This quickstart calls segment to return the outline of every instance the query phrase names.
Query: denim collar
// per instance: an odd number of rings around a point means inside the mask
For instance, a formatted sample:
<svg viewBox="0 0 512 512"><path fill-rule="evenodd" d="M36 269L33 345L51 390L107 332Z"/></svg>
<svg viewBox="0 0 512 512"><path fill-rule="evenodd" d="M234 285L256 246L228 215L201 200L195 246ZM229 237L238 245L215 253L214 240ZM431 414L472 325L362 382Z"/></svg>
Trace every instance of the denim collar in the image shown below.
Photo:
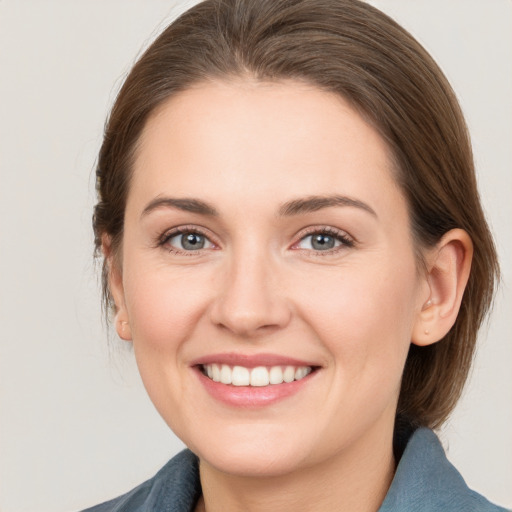
<svg viewBox="0 0 512 512"><path fill-rule="evenodd" d="M378 512L507 512L503 508L493 505L480 495L468 488L460 474L448 460L437 436L428 428L419 428L411 434L410 430L402 441L404 449L390 488ZM152 478L121 497L89 509L85 512L192 512L201 494L198 459L190 450L184 450L172 459Z"/></svg>
<svg viewBox="0 0 512 512"><path fill-rule="evenodd" d="M390 488L378 512L400 512L404 511L425 512L501 512L506 510L492 504L479 494L469 489L460 474L448 460L438 438L429 428L418 428L409 439L399 463Z"/></svg>

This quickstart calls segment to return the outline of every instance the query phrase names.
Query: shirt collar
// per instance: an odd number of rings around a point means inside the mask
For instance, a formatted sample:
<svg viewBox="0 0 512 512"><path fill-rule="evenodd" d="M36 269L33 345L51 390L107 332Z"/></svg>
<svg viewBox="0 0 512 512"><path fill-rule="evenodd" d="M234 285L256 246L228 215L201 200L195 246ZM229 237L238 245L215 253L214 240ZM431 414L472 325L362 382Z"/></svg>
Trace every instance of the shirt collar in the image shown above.
<svg viewBox="0 0 512 512"><path fill-rule="evenodd" d="M419 428L412 434L407 443L389 490L378 512L403 512L407 511L424 512L473 511L495 511L504 510L491 504L484 498L468 488L461 475L448 460L437 436L428 428Z"/></svg>

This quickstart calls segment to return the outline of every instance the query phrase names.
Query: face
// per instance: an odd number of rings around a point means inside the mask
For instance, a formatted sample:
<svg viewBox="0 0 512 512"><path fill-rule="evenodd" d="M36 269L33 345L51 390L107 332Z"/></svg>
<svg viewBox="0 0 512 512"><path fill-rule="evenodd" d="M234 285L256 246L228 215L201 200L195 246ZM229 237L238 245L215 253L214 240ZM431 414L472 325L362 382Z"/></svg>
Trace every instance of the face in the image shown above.
<svg viewBox="0 0 512 512"><path fill-rule="evenodd" d="M201 84L170 99L149 119L138 150L126 210L121 262L111 278L122 338L133 340L135 355L148 394L168 425L205 463L226 472L242 475L276 475L373 450L392 431L402 372L416 318L428 295L424 279L418 274L405 200L394 180L387 148L380 136L342 98L299 83L218 83Z"/></svg>

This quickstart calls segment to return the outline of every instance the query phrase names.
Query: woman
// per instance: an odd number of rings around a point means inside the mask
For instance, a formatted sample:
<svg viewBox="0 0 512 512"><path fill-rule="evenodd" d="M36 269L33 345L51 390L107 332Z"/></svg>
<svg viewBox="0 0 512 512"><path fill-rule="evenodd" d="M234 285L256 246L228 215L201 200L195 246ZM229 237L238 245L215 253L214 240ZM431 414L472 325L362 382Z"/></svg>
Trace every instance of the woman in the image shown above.
<svg viewBox="0 0 512 512"><path fill-rule="evenodd" d="M191 9L168 27L135 65L116 100L107 126L97 168L99 200L94 217L97 249L104 255L103 282L107 307L115 313L115 327L121 338L132 342L138 366L149 396L169 427L191 448L175 457L154 477L126 495L90 510L381 510L502 510L467 488L457 471L449 464L432 429L442 424L458 401L469 369L478 329L491 302L498 269L494 246L479 202L466 127L453 92L435 63L411 36L379 11L359 1L309 0L288 1L208 0Z"/></svg>

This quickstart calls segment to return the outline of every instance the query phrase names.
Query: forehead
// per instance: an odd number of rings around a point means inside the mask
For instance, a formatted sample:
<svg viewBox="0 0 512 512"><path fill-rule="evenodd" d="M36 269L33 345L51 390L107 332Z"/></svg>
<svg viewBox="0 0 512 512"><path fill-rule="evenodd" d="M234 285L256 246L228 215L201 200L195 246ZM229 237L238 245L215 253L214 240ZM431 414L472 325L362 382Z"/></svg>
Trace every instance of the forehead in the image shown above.
<svg viewBox="0 0 512 512"><path fill-rule="evenodd" d="M294 196L330 194L334 192L373 202L379 210L404 199L394 180L389 148L381 137L342 97L303 83L293 82L266 83L241 80L232 82L210 82L197 85L172 97L161 105L149 118L141 137L136 156L129 203L135 196L149 198L161 194L188 195L195 191L215 202L219 195L244 202L245 206L264 199L266 203L280 202Z"/></svg>

